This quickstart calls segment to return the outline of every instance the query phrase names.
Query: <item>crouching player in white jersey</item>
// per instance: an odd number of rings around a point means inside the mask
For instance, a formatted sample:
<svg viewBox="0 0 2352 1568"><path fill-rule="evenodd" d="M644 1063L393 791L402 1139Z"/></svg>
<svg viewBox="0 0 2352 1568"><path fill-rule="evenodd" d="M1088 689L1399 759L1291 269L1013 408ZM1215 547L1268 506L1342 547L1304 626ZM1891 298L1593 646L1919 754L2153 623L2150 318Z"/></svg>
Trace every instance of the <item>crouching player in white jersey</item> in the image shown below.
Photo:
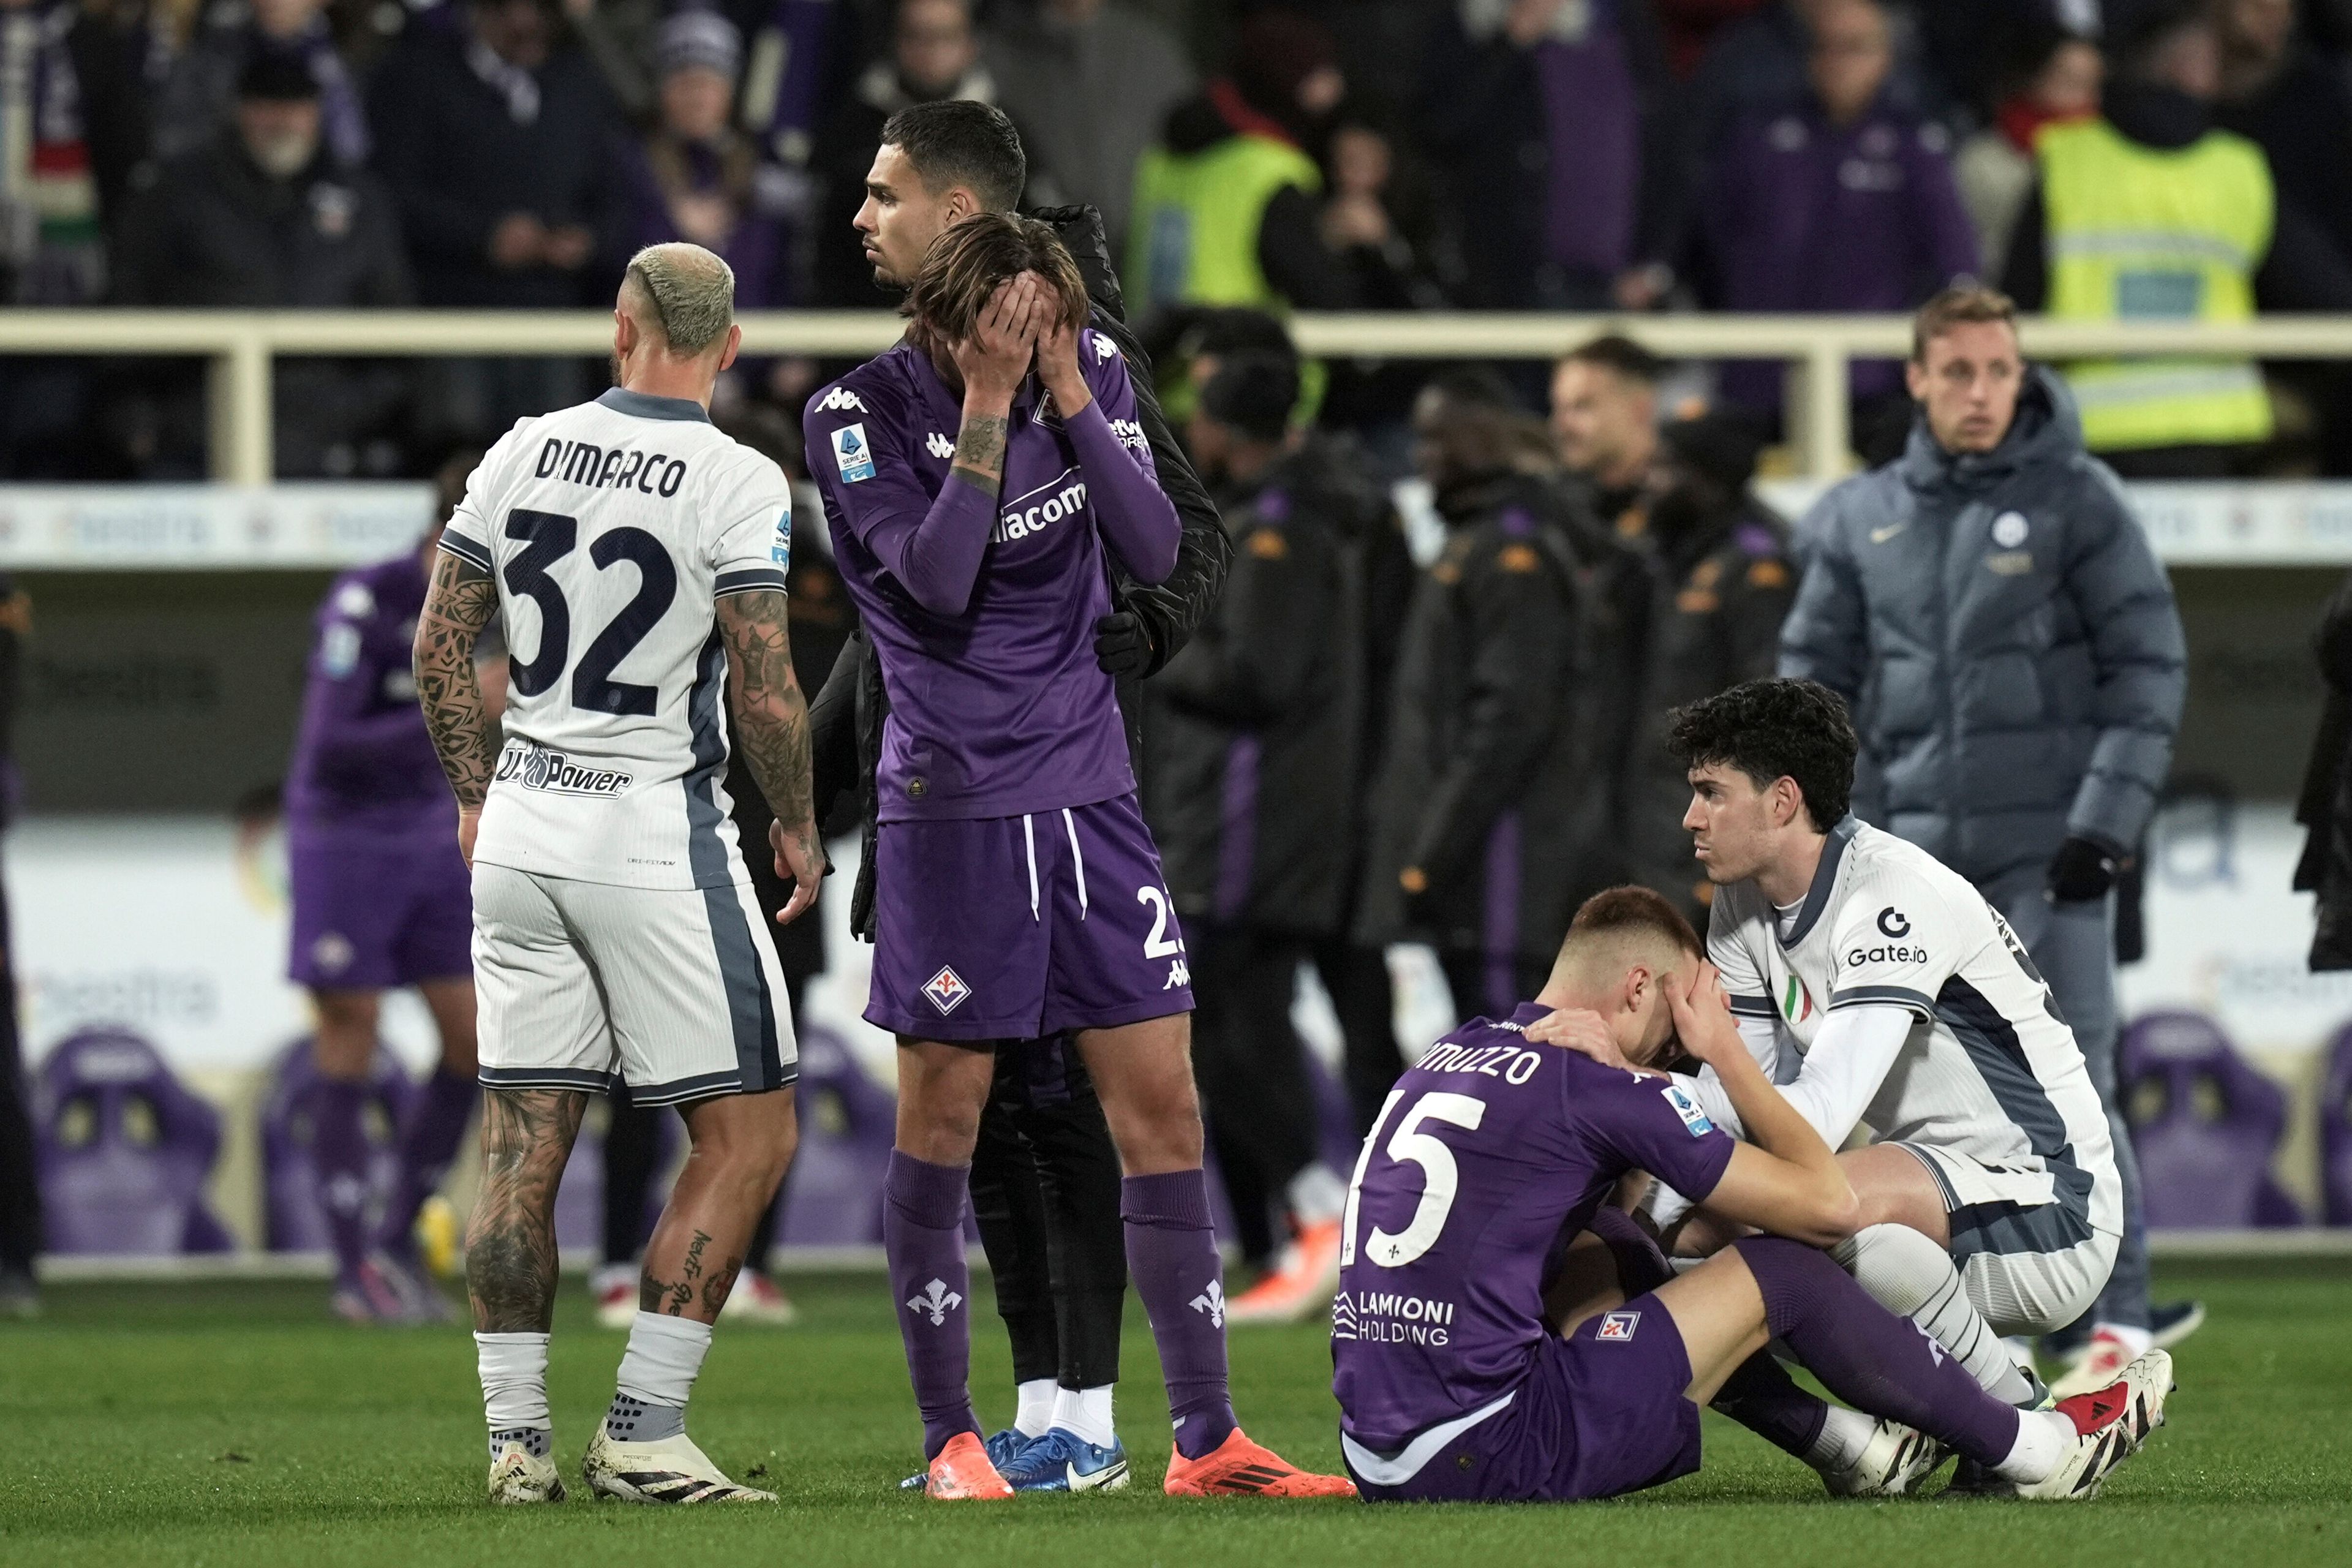
<svg viewBox="0 0 2352 1568"><path fill-rule="evenodd" d="M473 869L475 975L480 999L485 1171L467 1239L467 1268L490 1440L489 1498L502 1504L560 1500L544 1378L557 1258L551 1223L557 1186L588 1101L622 1077L637 1104L679 1107L692 1151L644 1256L640 1301L610 1410L588 1445L583 1470L593 1492L641 1502L773 1501L772 1494L734 1485L684 1434L684 1408L760 1213L771 1201L794 1146L796 1055L784 986L749 886L722 785L730 749L719 706L724 690L752 773L778 818L770 835L779 873L795 883L781 922L811 906L825 869L812 805L807 711L790 661L784 595L790 490L776 465L716 431L707 415L714 380L737 354L732 272L709 250L676 243L639 252L618 293L614 388L593 403L520 422L481 464L446 532L416 639L416 681L434 740L460 803L460 838ZM500 612L512 652L503 752L485 717L471 656L477 633Z"/></svg>
<svg viewBox="0 0 2352 1568"><path fill-rule="evenodd" d="M1871 1143L1841 1157L1862 1205L1861 1226L1834 1253L1873 1297L1939 1341L1996 1396L2024 1406L2042 1403L2046 1392L2009 1357L1999 1335L2039 1333L2070 1322L2096 1298L2113 1265L2121 1230L2121 1195L2106 1120L2073 1036L2020 942L1972 886L1917 847L1847 815L1857 743L1842 700L1810 680L1753 680L1677 711L1669 742L1688 770L1695 795L1685 820L1715 894L1707 945L1749 1049L1791 1104L1833 1148L1862 1126ZM1868 1419L1841 1411L1818 1433L1758 1429L1814 1465L1838 1493L1901 1493L1933 1470L1935 1454L1883 1440ZM1647 1200L1652 1219L1685 1256L1712 1251L1736 1233L1662 1188ZM1711 1068L1685 1086L1711 1118L1737 1132L1742 1122Z"/></svg>

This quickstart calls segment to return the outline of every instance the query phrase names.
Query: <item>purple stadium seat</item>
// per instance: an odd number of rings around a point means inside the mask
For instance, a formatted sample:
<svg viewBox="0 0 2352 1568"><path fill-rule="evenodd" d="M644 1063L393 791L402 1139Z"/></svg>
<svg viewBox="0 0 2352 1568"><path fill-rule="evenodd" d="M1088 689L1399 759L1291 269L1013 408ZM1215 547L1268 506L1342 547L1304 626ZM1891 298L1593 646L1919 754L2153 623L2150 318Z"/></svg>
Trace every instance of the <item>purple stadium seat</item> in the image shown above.
<svg viewBox="0 0 2352 1568"><path fill-rule="evenodd" d="M791 1173L779 1242L785 1247L821 1247L878 1244L881 1238L881 1190L895 1135L895 1100L890 1092L866 1076L837 1035L812 1025L800 1031L798 1099L799 1146Z"/></svg>
<svg viewBox="0 0 2352 1568"><path fill-rule="evenodd" d="M2286 1110L2284 1090L2243 1060L2214 1023L2200 1014L2172 1010L2146 1015L2126 1027L2119 1044L2119 1073L2124 1104L2139 1162L2147 1221L2151 1227L2212 1228L2302 1225L2301 1207L2275 1184L2269 1168L2284 1130Z"/></svg>
<svg viewBox="0 0 2352 1568"><path fill-rule="evenodd" d="M179 1083L151 1043L127 1030L100 1026L80 1030L58 1044L41 1067L37 1089L35 1133L47 1244L54 1253L161 1256L230 1250L234 1241L205 1205L204 1189L218 1152L218 1112Z"/></svg>
<svg viewBox="0 0 2352 1568"><path fill-rule="evenodd" d="M311 1039L306 1036L286 1047L276 1063L261 1123L265 1209L265 1245L271 1251L322 1251L330 1247L330 1235L310 1148L311 1126L310 1100L320 1079L314 1062ZM370 1146L368 1208L373 1220L397 1175L396 1134L414 1090L404 1072L390 1050L377 1050L370 1112L364 1123Z"/></svg>
<svg viewBox="0 0 2352 1568"><path fill-rule="evenodd" d="M2321 1173L2326 1224L2352 1226L2352 1026L2347 1026L2332 1039L2325 1078L2320 1116Z"/></svg>

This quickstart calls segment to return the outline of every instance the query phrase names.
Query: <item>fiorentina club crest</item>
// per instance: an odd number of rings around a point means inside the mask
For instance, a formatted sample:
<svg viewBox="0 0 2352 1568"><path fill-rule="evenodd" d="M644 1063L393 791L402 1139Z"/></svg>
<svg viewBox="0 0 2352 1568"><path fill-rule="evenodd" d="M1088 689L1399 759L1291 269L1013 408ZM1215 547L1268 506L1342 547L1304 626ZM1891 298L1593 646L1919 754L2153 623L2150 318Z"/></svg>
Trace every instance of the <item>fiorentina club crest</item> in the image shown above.
<svg viewBox="0 0 2352 1568"><path fill-rule="evenodd" d="M1629 1342L1634 1335L1640 1316L1640 1311L1617 1310L1606 1313L1602 1318L1595 1337L1600 1342Z"/></svg>
<svg viewBox="0 0 2352 1568"><path fill-rule="evenodd" d="M922 988L922 992L943 1016L950 1014L969 997L970 989L951 967L943 967Z"/></svg>

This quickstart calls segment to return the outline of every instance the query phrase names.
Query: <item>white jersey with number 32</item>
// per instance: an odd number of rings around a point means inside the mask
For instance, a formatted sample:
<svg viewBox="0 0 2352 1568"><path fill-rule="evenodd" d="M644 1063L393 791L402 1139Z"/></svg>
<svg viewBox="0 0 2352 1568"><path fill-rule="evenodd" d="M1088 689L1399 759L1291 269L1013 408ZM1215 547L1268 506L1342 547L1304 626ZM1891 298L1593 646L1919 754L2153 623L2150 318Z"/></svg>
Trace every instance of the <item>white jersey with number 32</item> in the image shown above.
<svg viewBox="0 0 2352 1568"><path fill-rule="evenodd" d="M476 860L558 878L651 889L709 888L745 880L726 793L725 652L715 630L715 601L730 594L783 589L790 545L790 487L776 464L715 429L698 404L613 389L595 401L520 422L485 457L439 547L495 578L510 656L505 747L481 816Z"/></svg>

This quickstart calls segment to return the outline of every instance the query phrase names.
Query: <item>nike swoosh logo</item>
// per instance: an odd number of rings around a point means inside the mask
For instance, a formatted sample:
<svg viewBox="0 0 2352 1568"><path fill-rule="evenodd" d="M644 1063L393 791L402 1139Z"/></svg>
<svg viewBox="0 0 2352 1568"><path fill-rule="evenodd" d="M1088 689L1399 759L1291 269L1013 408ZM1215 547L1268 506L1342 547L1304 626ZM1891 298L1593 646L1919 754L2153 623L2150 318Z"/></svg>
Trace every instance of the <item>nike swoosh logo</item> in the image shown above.
<svg viewBox="0 0 2352 1568"><path fill-rule="evenodd" d="M1906 522L1871 531L1868 541L1874 544L1884 543L1906 529L1909 524Z"/></svg>

